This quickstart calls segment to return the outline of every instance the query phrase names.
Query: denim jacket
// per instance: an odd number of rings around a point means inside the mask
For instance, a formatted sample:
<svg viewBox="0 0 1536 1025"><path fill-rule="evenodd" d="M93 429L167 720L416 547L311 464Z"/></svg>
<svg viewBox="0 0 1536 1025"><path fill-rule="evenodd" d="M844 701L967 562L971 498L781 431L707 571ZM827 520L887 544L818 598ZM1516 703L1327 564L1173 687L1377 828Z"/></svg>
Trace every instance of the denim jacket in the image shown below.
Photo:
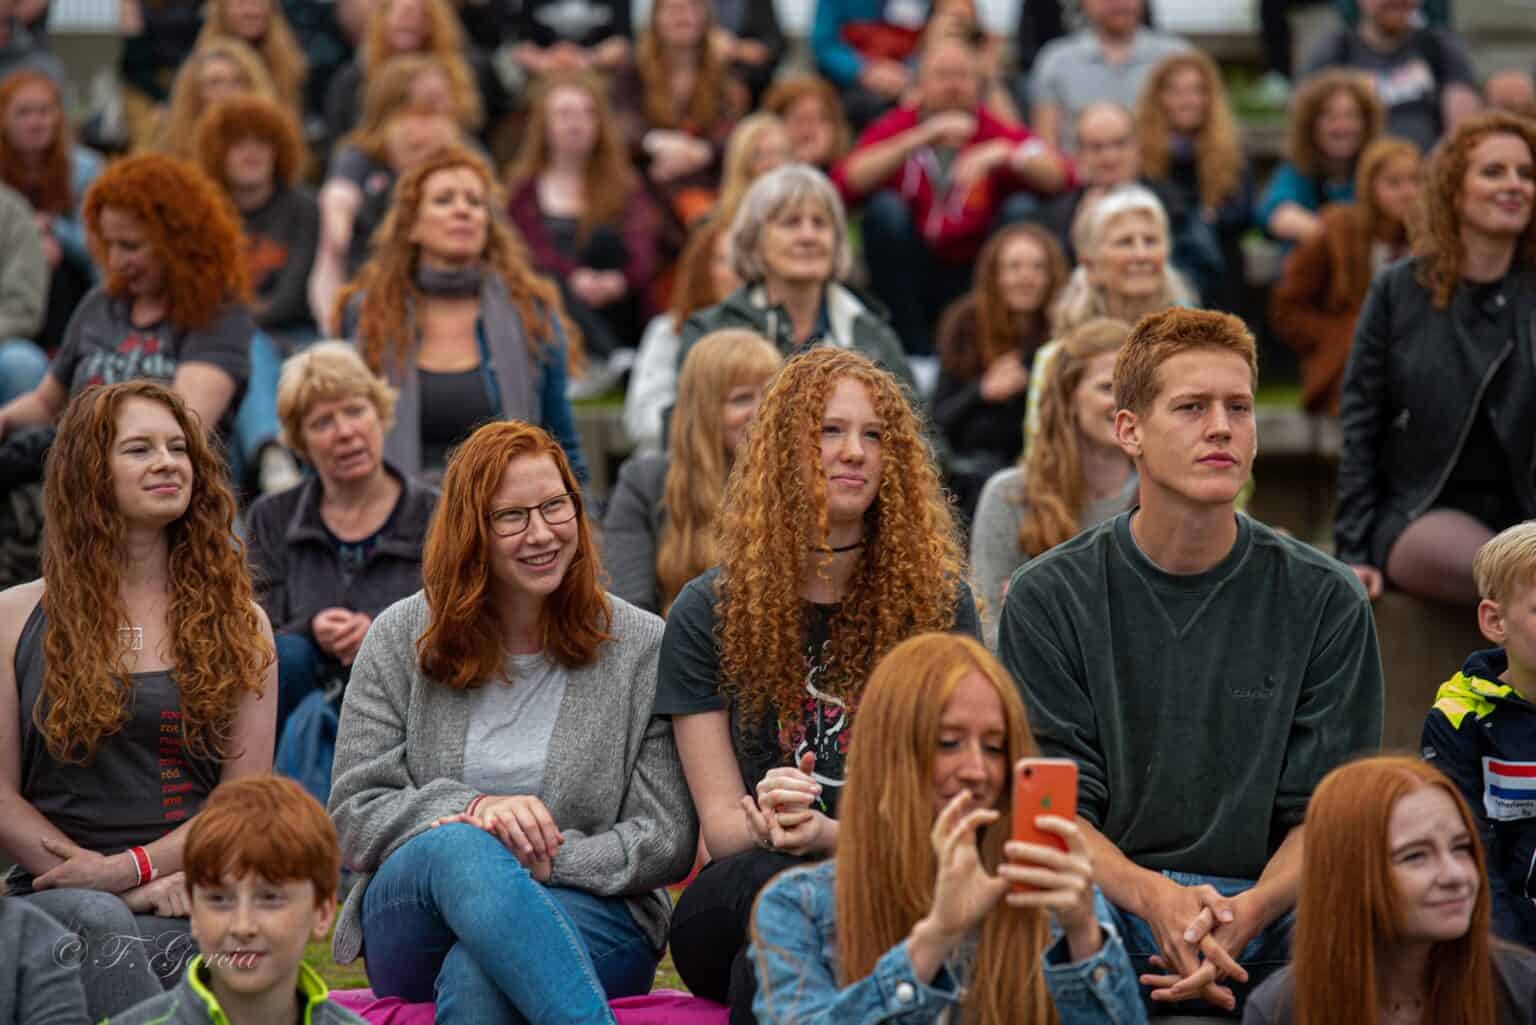
<svg viewBox="0 0 1536 1025"><path fill-rule="evenodd" d="M904 942L881 957L870 975L844 988L837 984L834 884L835 859L782 873L765 888L756 906L752 955L759 983L753 1009L762 1025L869 1025L882 1022L937 1023L958 1004L964 993L943 969L931 984L916 979ZM1143 1025L1147 1020L1133 968L1112 925L1110 909L1099 894L1095 904L1104 938L1101 949L1083 962L1071 963L1065 938L1052 927L1057 941L1043 954L1044 977L1062 1025Z"/></svg>

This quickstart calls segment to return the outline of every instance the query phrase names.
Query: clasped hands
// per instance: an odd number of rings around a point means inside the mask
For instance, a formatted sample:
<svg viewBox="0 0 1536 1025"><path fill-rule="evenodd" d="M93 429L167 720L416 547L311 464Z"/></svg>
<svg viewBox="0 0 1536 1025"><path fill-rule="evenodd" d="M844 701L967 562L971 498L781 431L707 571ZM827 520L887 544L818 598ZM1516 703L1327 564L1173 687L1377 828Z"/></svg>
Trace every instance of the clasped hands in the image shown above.
<svg viewBox="0 0 1536 1025"><path fill-rule="evenodd" d="M117 894L133 912L168 917L187 917L191 911L184 874L180 871L162 876L141 885L137 884L138 874L131 856L126 852L113 855L103 855L69 842L44 837L41 846L50 854L61 859L60 863L35 877L32 888L39 891L70 888L88 889Z"/></svg>
<svg viewBox="0 0 1536 1025"><path fill-rule="evenodd" d="M485 830L495 836L517 859L537 882L549 883L552 872L552 862L564 840L547 807L536 797L529 795L509 795L505 796L488 796L479 802L472 816L468 811L442 817L433 822L431 828L452 823L466 823Z"/></svg>
<svg viewBox="0 0 1536 1025"><path fill-rule="evenodd" d="M772 768L756 786L756 796L743 795L740 801L751 834L759 847L799 856L830 852L835 849L838 830L837 822L811 807L822 792L822 786L813 777L815 754L807 751L795 767Z"/></svg>
<svg viewBox="0 0 1536 1025"><path fill-rule="evenodd" d="M1158 875L1143 903L1142 919L1150 926L1160 952L1149 960L1157 971L1141 975L1141 984L1152 987L1152 1000L1173 1003L1198 998L1230 1012L1236 1008L1235 996L1222 980L1248 981L1248 973L1235 959L1265 925L1251 890L1228 898L1209 885L1184 886Z"/></svg>

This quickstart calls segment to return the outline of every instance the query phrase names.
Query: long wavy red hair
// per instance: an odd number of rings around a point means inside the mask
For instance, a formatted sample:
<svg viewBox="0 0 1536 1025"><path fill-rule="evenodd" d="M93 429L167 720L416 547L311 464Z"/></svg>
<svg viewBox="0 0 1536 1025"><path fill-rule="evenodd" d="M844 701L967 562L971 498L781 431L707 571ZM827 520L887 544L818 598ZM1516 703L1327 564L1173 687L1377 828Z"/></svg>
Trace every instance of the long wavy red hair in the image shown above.
<svg viewBox="0 0 1536 1025"><path fill-rule="evenodd" d="M495 212L507 208L490 168L481 157L465 147L455 146L442 149L405 174L396 185L390 210L374 235L371 258L337 297L334 322L342 323L348 302L361 295L356 336L369 367L380 374L402 365L415 341L408 336L410 306L422 300L413 278L419 249L411 237L428 179L439 171L468 168L484 183L490 211L484 260L487 273L499 274L518 313L531 351L537 358L542 347L554 343L557 323L567 342L568 360L574 368L580 362L581 337L567 319L557 286L534 271L522 241Z"/></svg>
<svg viewBox="0 0 1536 1025"><path fill-rule="evenodd" d="M1457 788L1435 768L1413 757L1382 756L1360 760L1335 769L1316 787L1305 817L1305 848L1292 951L1295 1021L1298 1025L1356 1025L1383 1020L1377 957L1398 937L1399 901L1391 878L1389 822L1396 801L1424 787L1440 787L1456 805L1472 843L1481 880L1468 932L1458 939L1436 944L1429 958L1428 996L1422 1020L1440 1025L1486 1025L1496 1020L1494 974L1490 950L1490 897L1478 826Z"/></svg>
<svg viewBox="0 0 1536 1025"><path fill-rule="evenodd" d="M169 553L167 625L174 678L179 692L185 750L199 758L230 758L234 715L243 694L262 691L263 675L274 658L256 605L242 545L233 531L236 509L223 459L177 394L159 383L142 379L86 389L67 406L46 461L44 494L45 530L42 558L47 624L43 644L45 666L41 697L32 714L53 758L88 765L103 738L120 730L128 720L132 686L121 663L122 647L117 630L129 621L121 592L126 526L115 499L110 464L118 414L124 403L135 398L157 403L171 411L184 434L194 476L187 512L166 528Z"/></svg>
<svg viewBox="0 0 1536 1025"><path fill-rule="evenodd" d="M58 85L47 74L22 68L13 72L0 81L0 123L8 118L10 106L20 91L30 86L46 88L55 108L57 127L53 138L38 161L29 160L0 131L0 179L21 194L36 211L57 215L72 214L75 198L71 192L72 170L71 165L72 135Z"/></svg>
<svg viewBox="0 0 1536 1025"><path fill-rule="evenodd" d="M560 445L541 428L519 421L497 421L483 425L453 451L443 478L441 497L429 528L423 556L424 589L431 621L416 645L422 671L428 678L457 689L477 686L501 674L505 651L501 625L495 605L489 553L497 539L490 529L491 503L510 461L526 456L547 456L554 461L567 490L577 497L577 552L558 589L544 603L541 615L544 653L565 667L589 665L596 657L598 645L610 638L611 608L600 584L601 568L580 488Z"/></svg>
<svg viewBox="0 0 1536 1025"><path fill-rule="evenodd" d="M1239 130L1229 102L1219 69L1209 56L1198 50L1188 50L1170 55L1153 66L1141 88L1136 115L1138 144L1144 173L1152 179L1166 179L1170 174L1173 134L1160 94L1174 74L1187 68L1195 69L1203 78L1209 102L1206 118L1193 139L1201 205L1208 210L1215 210L1240 186L1243 156Z"/></svg>
<svg viewBox="0 0 1536 1025"><path fill-rule="evenodd" d="M478 85L463 55L468 52L461 24L452 4L446 0L423 0L428 22L428 34L421 52L436 57L451 78L455 98L466 111L472 110L477 125L482 111ZM393 0L383 0L374 7L364 28L364 37L358 48L358 60L367 82L385 62L403 53L394 49L389 39L388 18Z"/></svg>
<svg viewBox="0 0 1536 1025"><path fill-rule="evenodd" d="M246 39L235 32L226 10L227 0L215 0L205 6L205 20L194 44L194 50L218 39L235 39L251 47L261 58L283 103L296 114L302 110L302 92L308 69L308 62L286 18L280 0L267 0L268 20L266 32L259 40Z"/></svg>
<svg viewBox="0 0 1536 1025"><path fill-rule="evenodd" d="M897 380L858 352L822 346L791 359L769 387L742 451L738 451L715 528L722 569L718 581L722 692L736 702L744 721L755 723L772 714L787 722L804 699L805 603L800 587L807 572L822 572L831 555L812 560L811 551L824 551L828 534L826 479L820 468L820 434L828 398L839 379L852 379L865 386L882 426L883 469L876 498L866 517L865 543L845 594L830 622L826 682L818 685L855 706L867 675L881 656L913 633L950 629L965 567L959 533L918 415Z"/></svg>
<svg viewBox="0 0 1536 1025"><path fill-rule="evenodd" d="M1465 120L1435 148L1429 160L1421 203L1424 230L1413 233L1413 251L1417 259L1416 277L1439 310L1447 308L1460 278L1464 255L1458 206L1471 161L1472 150L1491 135L1511 135L1524 141L1532 157L1536 157L1536 124L1522 117L1500 111L1488 111ZM1536 266L1536 218L1532 218L1518 239L1514 264L1523 267Z"/></svg>
<svg viewBox="0 0 1536 1025"><path fill-rule="evenodd" d="M707 0L660 0L660 2L688 2L700 4L703 10L704 25L696 47L696 75L692 90L680 114L674 102L671 83L672 71L654 27L656 12L652 10L652 25L640 32L635 50L635 67L643 88L642 107L646 122L652 127L680 130L698 134L708 133L719 118L733 112L731 82L714 41L714 33L718 23L712 4Z"/></svg>
<svg viewBox="0 0 1536 1025"><path fill-rule="evenodd" d="M1061 246L1052 233L1035 224L1015 224L1001 229L986 242L976 260L973 289L950 306L944 315L939 332L939 359L946 373L959 380L971 380L981 375L995 360L1009 352L1018 351L1025 359L1050 338L1050 312L1067 281L1070 271ZM1009 310L999 280L999 268L1005 248L1015 239L1028 238L1043 252L1047 270L1047 283L1040 308L1021 315ZM974 338L974 345L963 344Z"/></svg>
<svg viewBox="0 0 1536 1025"><path fill-rule="evenodd" d="M561 72L542 77L534 93L522 143L507 175L508 191L515 192L547 169L551 160L549 137L549 103L555 92L564 89L573 89L585 93L593 102L597 127L596 137L583 174L584 209L578 223L578 236L585 240L596 227L620 223L628 203L633 201L638 180L624 142L623 134L608 99L605 83L590 72Z"/></svg>
<svg viewBox="0 0 1536 1025"><path fill-rule="evenodd" d="M934 821L933 765L944 707L963 679L978 673L996 693L1003 707L1006 726L1006 765L1038 753L1016 685L998 660L973 638L947 633L927 633L904 640L879 661L866 686L848 755L834 889L840 982L845 986L871 975L879 959L905 938L931 907L938 862L929 838ZM1040 955L1049 944L1049 921L1046 912L999 907L985 917L961 1020L972 1025L1004 1025L1013 1021L1049 1025L1059 1020L1044 981ZM1012 771L996 806L1001 819L987 827L981 839L982 860L993 872L1001 861L1003 844L1012 834Z"/></svg>
<svg viewBox="0 0 1536 1025"><path fill-rule="evenodd" d="M1039 429L1023 455L1022 505L1028 510L1020 525L1018 543L1021 553L1032 558L1075 536L1080 530L1085 501L1080 451L1081 439L1076 404L1076 392L1091 363L1098 356L1119 352L1132 330L1128 323L1108 318L1096 318L1084 323L1067 336L1038 385L1040 390Z"/></svg>
<svg viewBox="0 0 1536 1025"><path fill-rule="evenodd" d="M1365 124L1359 152L1382 132L1384 123L1384 110L1370 79L1361 72L1339 68L1321 70L1307 77L1299 86L1292 99L1287 130L1286 157L1305 177L1320 178L1325 172L1325 158L1317 144L1315 136L1316 124L1326 103L1336 94L1341 92L1349 94L1357 104Z"/></svg>
<svg viewBox="0 0 1536 1025"><path fill-rule="evenodd" d="M183 330L198 330L212 323L229 301L247 301L249 293L242 226L230 200L220 187L192 162L162 154L142 153L110 163L86 193L82 214L92 255L99 266L107 266L105 247L100 234L101 211L111 206L132 216L139 224L163 270L163 285L170 323ZM127 286L109 274L105 288L115 296L128 296Z"/></svg>

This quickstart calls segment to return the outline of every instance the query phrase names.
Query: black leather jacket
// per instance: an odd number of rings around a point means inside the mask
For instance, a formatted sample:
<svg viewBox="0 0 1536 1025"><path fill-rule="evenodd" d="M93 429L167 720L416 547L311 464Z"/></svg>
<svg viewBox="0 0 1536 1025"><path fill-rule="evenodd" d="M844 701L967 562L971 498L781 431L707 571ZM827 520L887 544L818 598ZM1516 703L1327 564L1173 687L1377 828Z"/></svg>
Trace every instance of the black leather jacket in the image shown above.
<svg viewBox="0 0 1536 1025"><path fill-rule="evenodd" d="M1343 437L1335 531L1338 558L1347 563L1372 564L1372 540L1386 526L1394 534L1427 510L1441 494L1458 459L1490 383L1507 360L1519 357L1530 371L1536 356L1536 269L1512 269L1504 294L1516 305L1515 336L1494 348L1465 329L1468 295L1459 287L1447 309L1436 310L1427 291L1415 280L1415 262L1410 257L1383 270L1372 283L1359 318L1344 379L1340 416ZM1536 395L1527 400L1491 410L1493 429L1512 465L1525 468L1511 483L1524 517L1536 516Z"/></svg>

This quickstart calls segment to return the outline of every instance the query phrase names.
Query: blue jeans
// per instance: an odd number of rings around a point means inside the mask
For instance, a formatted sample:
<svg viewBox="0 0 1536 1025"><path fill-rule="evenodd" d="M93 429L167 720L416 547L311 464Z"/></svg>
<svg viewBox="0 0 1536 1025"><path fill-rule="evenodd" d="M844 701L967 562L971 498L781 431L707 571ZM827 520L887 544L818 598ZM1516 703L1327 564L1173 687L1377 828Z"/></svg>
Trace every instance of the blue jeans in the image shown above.
<svg viewBox="0 0 1536 1025"><path fill-rule="evenodd" d="M277 441L279 434L276 394L282 360L278 348L268 336L258 331L253 334L250 345L250 372L245 391L235 415L231 445L231 473L237 485L243 481L245 476L254 471L261 448Z"/></svg>
<svg viewBox="0 0 1536 1025"><path fill-rule="evenodd" d="M279 681L278 705L275 736L281 738L285 723L302 700L311 693L320 689L337 675L344 675L346 671L336 660L325 654L307 634L276 633L275 642Z"/></svg>
<svg viewBox="0 0 1536 1025"><path fill-rule="evenodd" d="M1250 973L1248 983L1223 980L1235 996L1239 1015L1249 993L1273 973L1289 962L1289 945L1295 912L1289 911L1268 926L1244 948L1236 961ZM1151 970L1148 959L1160 949L1150 927L1142 918L1120 908L1112 906L1116 926L1138 977ZM1165 877L1182 886L1210 885L1223 895L1230 897L1252 888L1254 881L1224 877L1165 871ZM1169 1004L1150 1001L1150 988L1142 987L1142 997L1149 1011L1156 1014L1209 1015L1229 1016L1227 1012L1200 1000Z"/></svg>
<svg viewBox="0 0 1536 1025"><path fill-rule="evenodd" d="M0 342L0 404L4 404L32 390L41 382L49 367L49 360L42 348L30 340L18 338L8 338Z"/></svg>
<svg viewBox="0 0 1536 1025"><path fill-rule="evenodd" d="M623 899L537 883L493 835L468 824L451 824L422 832L392 853L369 883L363 900L362 921L370 981L376 994L416 1002L435 1000L438 1025L499 1025L614 1022L607 1000L650 991L659 955L631 915Z"/></svg>

